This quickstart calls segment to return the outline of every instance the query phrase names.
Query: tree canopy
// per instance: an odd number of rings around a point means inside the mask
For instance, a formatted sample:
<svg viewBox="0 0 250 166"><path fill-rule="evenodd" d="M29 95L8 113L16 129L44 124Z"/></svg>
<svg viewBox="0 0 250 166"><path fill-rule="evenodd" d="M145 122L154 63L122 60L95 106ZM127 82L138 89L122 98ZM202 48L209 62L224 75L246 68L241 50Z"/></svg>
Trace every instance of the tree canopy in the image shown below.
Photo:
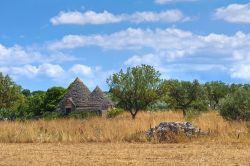
<svg viewBox="0 0 250 166"><path fill-rule="evenodd" d="M5 76L0 72L0 107L2 109L10 109L14 107L18 107L20 103L22 100L21 87L15 84L15 82L7 75Z"/></svg>
<svg viewBox="0 0 250 166"><path fill-rule="evenodd" d="M177 109L181 109L183 112L183 116L186 116L187 112L186 113L187 109L192 108L196 109L195 108L199 109L200 106L202 109L206 109L205 96L204 92L202 87L197 80L192 81L194 82L184 81L173 80L169 80L164 82L168 88L167 97L167 102L171 104L169 105L173 108Z"/></svg>
<svg viewBox="0 0 250 166"><path fill-rule="evenodd" d="M161 85L162 81L160 78L160 73L151 66L147 65L142 65L140 66L130 68L129 66L125 72L122 70L119 72L112 75L107 81L110 88L110 92L117 98L119 106L130 112L133 119L137 116L138 111L146 109L149 105L157 101L162 96L163 92L161 89Z"/></svg>

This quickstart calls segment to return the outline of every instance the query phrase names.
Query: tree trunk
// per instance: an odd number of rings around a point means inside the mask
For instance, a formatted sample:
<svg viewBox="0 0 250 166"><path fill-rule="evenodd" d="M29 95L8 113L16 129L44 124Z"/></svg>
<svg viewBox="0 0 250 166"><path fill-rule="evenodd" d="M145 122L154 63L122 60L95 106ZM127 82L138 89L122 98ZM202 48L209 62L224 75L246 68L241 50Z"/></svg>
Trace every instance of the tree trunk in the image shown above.
<svg viewBox="0 0 250 166"><path fill-rule="evenodd" d="M182 109L184 119L186 116L186 110L184 109Z"/></svg>
<svg viewBox="0 0 250 166"><path fill-rule="evenodd" d="M136 114L132 114L132 119L135 120Z"/></svg>
<svg viewBox="0 0 250 166"><path fill-rule="evenodd" d="M131 114L133 120L135 120L136 116L138 112L138 110L134 110L136 111L134 113L131 109L130 111L130 115Z"/></svg>

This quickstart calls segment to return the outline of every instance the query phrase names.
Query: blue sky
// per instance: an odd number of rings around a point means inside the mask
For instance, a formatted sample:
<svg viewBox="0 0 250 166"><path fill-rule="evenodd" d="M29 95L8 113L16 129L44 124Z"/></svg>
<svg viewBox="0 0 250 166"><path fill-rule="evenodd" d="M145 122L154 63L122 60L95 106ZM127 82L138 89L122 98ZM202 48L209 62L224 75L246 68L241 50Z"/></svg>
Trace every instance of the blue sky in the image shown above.
<svg viewBox="0 0 250 166"><path fill-rule="evenodd" d="M246 0L166 0L107 0L103 1L93 0L41 0L37 1L31 0L1 0L0 5L0 72L11 75L14 80L24 88L35 90L45 90L52 86L62 86L67 87L78 75L91 90L97 85L107 91L106 78L113 73L131 66L146 64L152 65L162 73L162 78L188 80L198 79L202 82L214 80L219 80L229 83L250 83L250 3Z"/></svg>

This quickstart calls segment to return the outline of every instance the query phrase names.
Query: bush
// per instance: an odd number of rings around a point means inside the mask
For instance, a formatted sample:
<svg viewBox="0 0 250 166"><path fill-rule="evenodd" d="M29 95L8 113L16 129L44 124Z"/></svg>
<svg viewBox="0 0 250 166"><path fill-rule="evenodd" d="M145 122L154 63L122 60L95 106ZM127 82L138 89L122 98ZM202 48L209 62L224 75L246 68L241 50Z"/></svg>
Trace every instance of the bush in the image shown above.
<svg viewBox="0 0 250 166"><path fill-rule="evenodd" d="M64 117L64 114L60 112L45 112L42 116L43 118L47 120L58 119Z"/></svg>
<svg viewBox="0 0 250 166"><path fill-rule="evenodd" d="M111 108L113 109L109 109L107 112L107 116L106 114L107 118L113 118L124 112L124 110L119 108Z"/></svg>
<svg viewBox="0 0 250 166"><path fill-rule="evenodd" d="M66 116L68 117L78 119L84 119L93 117L98 116L100 116L100 113L96 112L81 112L75 111L70 113Z"/></svg>
<svg viewBox="0 0 250 166"><path fill-rule="evenodd" d="M246 90L246 89L241 88L230 94L222 100L221 99L219 107L221 116L226 119L231 120L245 120L249 121L250 119L250 90Z"/></svg>
<svg viewBox="0 0 250 166"><path fill-rule="evenodd" d="M165 110L169 108L169 106L166 102L160 101L156 103L151 105L147 108L149 111L154 111Z"/></svg>
<svg viewBox="0 0 250 166"><path fill-rule="evenodd" d="M208 111L208 105L205 100L198 100L193 102L192 102L190 107L192 111L193 110L200 112L203 112Z"/></svg>

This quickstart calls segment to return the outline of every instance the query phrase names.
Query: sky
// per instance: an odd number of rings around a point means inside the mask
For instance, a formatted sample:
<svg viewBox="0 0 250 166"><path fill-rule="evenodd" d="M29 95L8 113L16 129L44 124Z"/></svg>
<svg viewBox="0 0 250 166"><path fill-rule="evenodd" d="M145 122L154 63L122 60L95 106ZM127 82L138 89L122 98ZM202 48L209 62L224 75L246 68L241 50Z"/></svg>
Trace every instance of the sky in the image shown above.
<svg viewBox="0 0 250 166"><path fill-rule="evenodd" d="M104 90L108 90L106 80L110 75L128 67L144 64L152 65L161 73L161 77L165 79L191 80L196 79L203 83L207 81L218 80L228 83L250 83L250 0L138 0L76 0L72 1L66 0L1 0L0 5L0 72L10 75L16 83L26 89L35 90L45 90L53 86L60 86L67 87L77 76L92 90L97 84Z"/></svg>

